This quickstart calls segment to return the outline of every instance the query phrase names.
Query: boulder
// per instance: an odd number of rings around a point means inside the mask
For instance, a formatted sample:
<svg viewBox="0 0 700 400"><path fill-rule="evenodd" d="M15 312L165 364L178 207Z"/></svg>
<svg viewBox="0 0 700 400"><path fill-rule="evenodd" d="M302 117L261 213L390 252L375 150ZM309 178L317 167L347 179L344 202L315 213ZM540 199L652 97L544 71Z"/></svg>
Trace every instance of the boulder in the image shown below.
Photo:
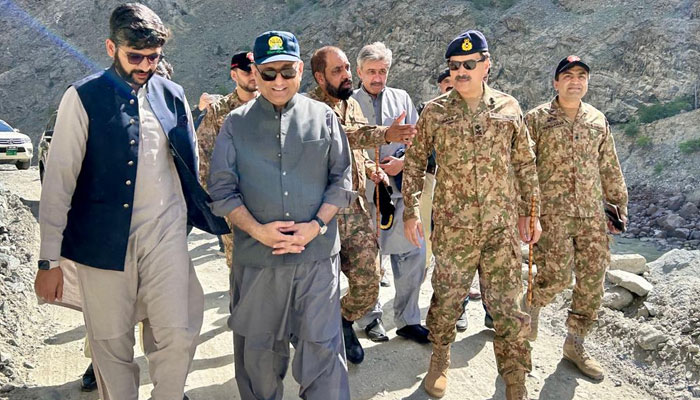
<svg viewBox="0 0 700 400"><path fill-rule="evenodd" d="M606 276L608 281L624 288L639 296L646 296L653 288L652 284L642 277L629 272L618 270L612 270L607 272Z"/></svg>
<svg viewBox="0 0 700 400"><path fill-rule="evenodd" d="M678 211L685 203L685 197L682 193L677 195L673 196L668 200L668 204L667 205L670 210L674 211Z"/></svg>
<svg viewBox="0 0 700 400"><path fill-rule="evenodd" d="M673 237L681 239L688 239L690 236L690 230L687 228L677 228L667 233L669 237Z"/></svg>
<svg viewBox="0 0 700 400"><path fill-rule="evenodd" d="M638 254L612 254L609 270L621 270L639 275L649 271L649 269L646 264L646 259L642 256Z"/></svg>
<svg viewBox="0 0 700 400"><path fill-rule="evenodd" d="M667 231L672 231L685 225L687 221L682 217L676 214L669 214L669 215L662 217L657 220L658 225L662 228Z"/></svg>
<svg viewBox="0 0 700 400"><path fill-rule="evenodd" d="M698 217L699 211L697 207L693 203L689 202L688 202L680 208L678 212L678 214L682 217L686 219L693 219L697 217Z"/></svg>
<svg viewBox="0 0 700 400"><path fill-rule="evenodd" d="M647 264L653 274L657 276L681 276L695 278L700 277L700 250L694 250L690 251L681 249L674 249L659 257L656 261Z"/></svg>
<svg viewBox="0 0 700 400"><path fill-rule="evenodd" d="M664 343L668 341L668 336L662 332L650 325L641 325L637 332L637 342L642 349L647 350L656 350L659 344Z"/></svg>
<svg viewBox="0 0 700 400"><path fill-rule="evenodd" d="M618 286L616 286L607 291L606 291L602 300L602 305L608 308L615 310L621 310L631 304L634 299L633 294L625 288Z"/></svg>

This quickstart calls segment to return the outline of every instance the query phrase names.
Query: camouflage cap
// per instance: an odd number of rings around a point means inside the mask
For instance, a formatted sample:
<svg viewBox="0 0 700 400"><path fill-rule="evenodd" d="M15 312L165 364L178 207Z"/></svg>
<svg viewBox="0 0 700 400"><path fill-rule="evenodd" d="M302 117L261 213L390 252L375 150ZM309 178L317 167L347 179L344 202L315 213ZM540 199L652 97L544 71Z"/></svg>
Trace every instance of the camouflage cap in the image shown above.
<svg viewBox="0 0 700 400"><path fill-rule="evenodd" d="M488 45L485 36L480 31L474 30L469 30L462 33L451 41L445 53L445 58L448 59L452 56L457 55L467 55L484 51L488 51Z"/></svg>

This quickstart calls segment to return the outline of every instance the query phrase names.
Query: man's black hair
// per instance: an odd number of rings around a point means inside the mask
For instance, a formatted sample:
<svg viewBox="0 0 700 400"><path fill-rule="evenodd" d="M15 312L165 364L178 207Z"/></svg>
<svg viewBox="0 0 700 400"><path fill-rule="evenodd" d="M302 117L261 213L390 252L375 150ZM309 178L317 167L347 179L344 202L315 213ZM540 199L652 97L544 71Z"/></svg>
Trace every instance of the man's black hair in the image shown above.
<svg viewBox="0 0 700 400"><path fill-rule="evenodd" d="M170 37L170 31L162 22L156 13L146 6L138 3L126 3L115 8L110 17L110 38L116 45L125 45L138 49L154 48L163 46Z"/></svg>

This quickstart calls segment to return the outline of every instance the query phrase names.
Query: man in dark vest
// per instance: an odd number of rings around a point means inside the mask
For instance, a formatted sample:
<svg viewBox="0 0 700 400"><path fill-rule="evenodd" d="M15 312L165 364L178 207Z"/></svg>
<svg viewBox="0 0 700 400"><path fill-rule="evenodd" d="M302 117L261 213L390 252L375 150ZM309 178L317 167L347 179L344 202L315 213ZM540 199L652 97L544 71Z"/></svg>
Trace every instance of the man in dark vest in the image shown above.
<svg viewBox="0 0 700 400"><path fill-rule="evenodd" d="M341 325L339 275L339 257L340 243L335 216L339 209L347 207L355 197L351 180L351 159L348 141L333 110L326 105L298 93L303 67L296 38L290 32L270 31L256 37L253 72L261 95L229 113L217 138L212 157L208 187L213 200L212 209L216 215L227 216L234 226L235 255L232 273L232 299L229 325L234 333L234 356L236 381L242 399L281 399L284 393L282 383L288 367L290 341L296 349L292 364L293 376L301 385L299 396L304 399L341 400L350 399Z"/></svg>
<svg viewBox="0 0 700 400"><path fill-rule="evenodd" d="M207 198L197 181L197 147L187 101L180 86L154 74L169 32L155 13L141 4L131 3L116 7L110 18L110 38L106 40L106 50L114 61L112 67L80 80L69 87L60 103L40 204L41 250L35 286L38 297L50 302L61 299L64 279L60 259L72 260L76 266L88 336L102 399L138 399L139 369L133 358L134 324L144 320L144 345L153 387L152 399L181 399L203 318L203 293L187 251L186 228L187 223L214 233L225 232L225 222L209 213L206 207Z"/></svg>

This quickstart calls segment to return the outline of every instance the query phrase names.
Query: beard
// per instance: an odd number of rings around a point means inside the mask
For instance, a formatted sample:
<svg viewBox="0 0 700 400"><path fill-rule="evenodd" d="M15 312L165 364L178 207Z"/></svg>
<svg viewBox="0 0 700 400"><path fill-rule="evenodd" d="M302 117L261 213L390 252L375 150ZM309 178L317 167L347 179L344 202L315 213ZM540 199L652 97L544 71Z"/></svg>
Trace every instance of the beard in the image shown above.
<svg viewBox="0 0 700 400"><path fill-rule="evenodd" d="M254 93L258 90L257 85L258 84L253 83L249 83L246 85L239 85L241 89L245 91L250 93Z"/></svg>
<svg viewBox="0 0 700 400"><path fill-rule="evenodd" d="M338 87L334 87L328 83L326 86L326 90L329 95L335 98L342 100L347 100L352 96L353 92L352 82L348 78L340 83Z"/></svg>
<svg viewBox="0 0 700 400"><path fill-rule="evenodd" d="M139 86L143 85L148 82L155 72L156 71L151 70L143 71L145 70L135 69L129 73L125 70L118 57L115 54L114 63L115 69L120 76L129 84ZM148 75L144 82L136 82L134 75L137 73L148 73Z"/></svg>

